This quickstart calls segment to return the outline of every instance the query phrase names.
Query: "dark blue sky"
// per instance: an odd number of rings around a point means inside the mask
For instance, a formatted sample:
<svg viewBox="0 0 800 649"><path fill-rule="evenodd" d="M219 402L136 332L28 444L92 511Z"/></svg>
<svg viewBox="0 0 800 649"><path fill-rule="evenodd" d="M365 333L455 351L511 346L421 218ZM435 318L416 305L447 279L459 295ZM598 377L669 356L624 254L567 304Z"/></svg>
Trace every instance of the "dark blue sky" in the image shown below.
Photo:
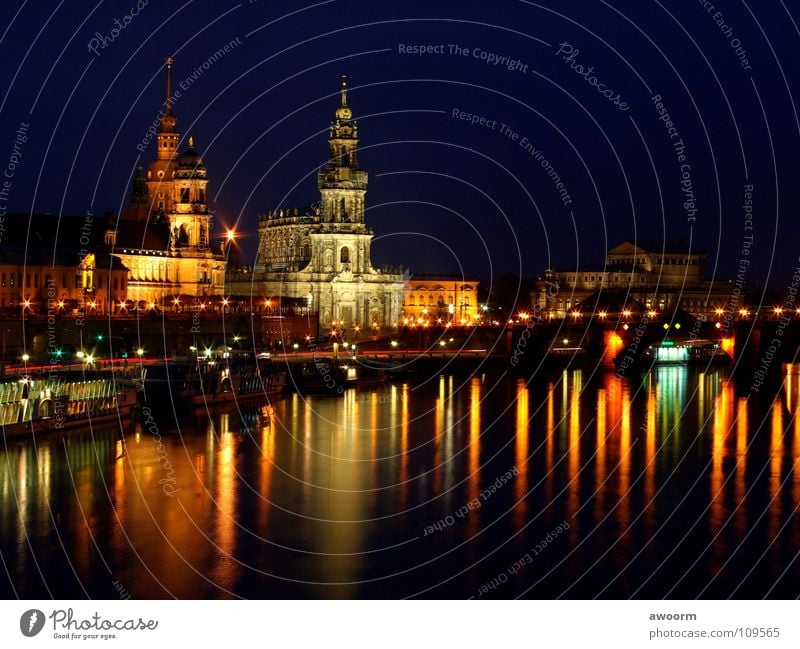
<svg viewBox="0 0 800 649"><path fill-rule="evenodd" d="M367 217L375 232L374 263L402 263L416 272L516 273L602 261L606 249L624 238L687 240L709 252L708 271L732 277L739 267L745 236L754 236L746 279L785 287L800 255L797 95L790 90L800 86L800 9L783 2L676 2L634 1L385 3L343 0L324 2L158 2L150 0L104 48L88 51L91 38L111 38L115 18L124 23L137 2L3 2L0 77L0 167L11 157L20 123L30 123L8 194L8 211L74 213L116 211L124 204L140 144L163 101L163 58L175 55L174 80L187 86L174 108L182 136L193 135L209 169L214 207L221 224L236 222L250 234L244 248L254 250L257 213L277 207L316 201L315 170L325 160L327 127L335 108L340 74L349 75L350 103L360 121L362 167L371 173ZM742 208L746 184L753 186L752 231ZM659 94L675 129L669 132L652 97ZM400 52L400 46L438 46L423 56ZM483 126L453 116L454 109L485 118ZM231 51L202 70L203 63L232 40ZM501 131L501 123L517 134L516 140ZM154 157L151 142L143 162ZM682 161L674 144L683 141ZM506 56L512 65L492 64ZM468 48L464 56L449 46Z"/></svg>

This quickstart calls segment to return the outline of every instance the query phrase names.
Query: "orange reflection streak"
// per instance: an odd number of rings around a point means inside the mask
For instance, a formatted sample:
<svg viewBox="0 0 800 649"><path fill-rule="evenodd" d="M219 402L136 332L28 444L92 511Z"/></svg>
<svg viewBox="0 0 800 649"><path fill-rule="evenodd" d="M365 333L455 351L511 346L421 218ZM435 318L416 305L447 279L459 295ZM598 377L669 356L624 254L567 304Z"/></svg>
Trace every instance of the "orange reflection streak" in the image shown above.
<svg viewBox="0 0 800 649"><path fill-rule="evenodd" d="M234 556L236 537L235 533L236 501L238 487L236 483L237 475L235 457L234 438L229 428L229 416L226 412L220 415L219 438L219 445L220 449L216 461L216 475L214 495L216 502L216 510L213 515L216 520L214 541L223 556L223 560L215 562L215 567L212 571L216 580L222 579L227 582L232 576L231 571L236 564L228 559Z"/></svg>
<svg viewBox="0 0 800 649"><path fill-rule="evenodd" d="M434 448L435 450L433 462L434 468L434 481L433 481L435 493L442 493L444 490L441 483L443 473L450 473L452 467L449 461L449 457L443 461L447 462L447 467L442 467L443 457L442 444L441 444L443 428L445 394L444 383L444 376L440 376L439 381L439 393L435 400L434 415Z"/></svg>
<svg viewBox="0 0 800 649"><path fill-rule="evenodd" d="M481 413L480 409L481 405L481 388L480 379L473 377L470 382L470 430L469 453L469 473L468 494L469 500L476 499L480 491L480 479ZM470 517L470 521L475 520L476 517Z"/></svg>
<svg viewBox="0 0 800 649"><path fill-rule="evenodd" d="M360 405L356 397L355 390L348 390L349 403L351 404L351 414L349 430L348 431L347 421L343 419L343 427L352 445L352 457L359 457L360 440L359 421L359 417Z"/></svg>
<svg viewBox="0 0 800 649"><path fill-rule="evenodd" d="M546 412L546 443L545 452L546 462L545 466L546 478L546 502L550 503L552 499L554 448L555 423L554 416L554 393L555 387L552 382L548 384Z"/></svg>
<svg viewBox="0 0 800 649"><path fill-rule="evenodd" d="M582 386L582 375L579 369L573 372L573 379L570 394L569 421L568 477L569 484L568 493L568 508L570 512L577 512L579 505L580 477L580 437L581 433L580 416L580 394Z"/></svg>
<svg viewBox="0 0 800 649"><path fill-rule="evenodd" d="M748 434L748 411L746 398L742 397L738 400L737 411L736 454L737 461L735 483L735 500L736 508L735 527L738 538L742 538L747 529L747 513L745 501Z"/></svg>
<svg viewBox="0 0 800 649"><path fill-rule="evenodd" d="M646 464L644 484L644 501L646 509L645 521L648 534L653 532L656 512L655 495L655 477L657 464L656 421L656 396L654 387L651 381L647 388L647 398L645 432L645 460Z"/></svg>
<svg viewBox="0 0 800 649"><path fill-rule="evenodd" d="M732 428L733 417L732 419L733 389L732 384L726 382L715 402L712 423L712 449L709 503L710 510L709 523L711 534L716 534L726 520L727 512L725 504L723 463L725 455L725 442L727 434Z"/></svg>
<svg viewBox="0 0 800 649"><path fill-rule="evenodd" d="M599 389L598 394L596 428L595 482L595 491L594 495L595 505L595 518L597 521L601 520L604 514L605 498L605 490L602 484L606 478L607 430L607 404L609 397L609 391L605 389Z"/></svg>
<svg viewBox="0 0 800 649"><path fill-rule="evenodd" d="M525 521L527 510L526 498L528 487L529 429L529 393L524 380L519 379L517 383L516 404L515 464L519 473L515 479L515 497L516 503L514 517L517 529L521 528Z"/></svg>
<svg viewBox="0 0 800 649"><path fill-rule="evenodd" d="M408 507L408 499L410 487L409 482L408 464L409 460L408 449L409 415L408 392L408 384L403 384L401 391L401 421L400 425L401 441L401 482L402 486L401 495L401 500L403 508Z"/></svg>
<svg viewBox="0 0 800 649"><path fill-rule="evenodd" d="M781 508L781 473L784 449L783 432L783 411L780 399L775 399L772 408L770 450L771 455L770 466L770 497L771 501L769 505L769 535L774 539L780 528ZM776 539L776 548L778 544Z"/></svg>
<svg viewBox="0 0 800 649"><path fill-rule="evenodd" d="M378 474L378 463L377 459L378 453L377 449L378 433L378 403L379 397L377 392L373 392L371 397L370 424L371 452L370 458L371 460L370 464L372 469L371 475L372 493L374 499L378 493L375 490L377 486Z"/></svg>
<svg viewBox="0 0 800 649"><path fill-rule="evenodd" d="M630 523L630 514L631 508L629 491L631 474L630 470L631 458L631 444L630 397L626 390L622 395L622 403L620 423L620 448L619 477L619 496L620 502L616 511L619 513L619 522L622 530L627 529Z"/></svg>
<svg viewBox="0 0 800 649"><path fill-rule="evenodd" d="M793 464L793 497L795 509L800 507L800 471L798 471L798 463L800 463L800 407L794 411L793 450L792 458Z"/></svg>
<svg viewBox="0 0 800 649"><path fill-rule="evenodd" d="M262 455L259 488L261 517L265 536L271 507L270 497L275 455L275 427L274 420L275 414L271 411L269 419L261 428L261 451Z"/></svg>
<svg viewBox="0 0 800 649"><path fill-rule="evenodd" d="M115 513L112 531L113 543L117 551L123 551L126 543L121 525L121 522L125 520L127 514L126 509L126 497L125 468L128 461L127 451L123 440L117 440L115 444L114 457L114 465L113 469L114 473L113 493L114 513Z"/></svg>

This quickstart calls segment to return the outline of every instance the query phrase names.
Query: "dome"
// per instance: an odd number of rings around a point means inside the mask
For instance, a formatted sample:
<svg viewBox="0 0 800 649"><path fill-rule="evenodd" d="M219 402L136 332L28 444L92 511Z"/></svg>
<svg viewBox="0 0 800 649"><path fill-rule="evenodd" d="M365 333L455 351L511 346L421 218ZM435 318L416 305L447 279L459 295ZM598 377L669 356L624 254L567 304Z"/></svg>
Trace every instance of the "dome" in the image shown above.
<svg viewBox="0 0 800 649"><path fill-rule="evenodd" d="M180 156L179 161L179 166L203 167L203 162L201 157L193 148L189 148Z"/></svg>
<svg viewBox="0 0 800 649"><path fill-rule="evenodd" d="M204 165L201 157L193 147L193 143L192 138L190 138L189 147L179 158L179 166L181 167L202 168Z"/></svg>

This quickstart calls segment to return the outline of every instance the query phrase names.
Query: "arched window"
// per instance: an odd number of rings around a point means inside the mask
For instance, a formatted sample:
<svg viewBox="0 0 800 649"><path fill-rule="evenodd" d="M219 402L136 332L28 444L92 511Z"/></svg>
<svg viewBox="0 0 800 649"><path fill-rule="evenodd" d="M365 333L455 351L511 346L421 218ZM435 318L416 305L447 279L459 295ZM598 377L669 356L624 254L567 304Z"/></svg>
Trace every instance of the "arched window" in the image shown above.
<svg viewBox="0 0 800 649"><path fill-rule="evenodd" d="M340 262L344 264L345 263L350 263L349 248L347 247L343 247L340 252Z"/></svg>

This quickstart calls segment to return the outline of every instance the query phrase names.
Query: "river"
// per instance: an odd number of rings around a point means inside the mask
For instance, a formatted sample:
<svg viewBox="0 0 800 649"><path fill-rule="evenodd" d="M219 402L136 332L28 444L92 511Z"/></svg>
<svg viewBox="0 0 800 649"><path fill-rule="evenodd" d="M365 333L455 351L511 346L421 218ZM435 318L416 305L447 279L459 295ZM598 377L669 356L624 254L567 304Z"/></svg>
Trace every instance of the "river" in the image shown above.
<svg viewBox="0 0 800 649"><path fill-rule="evenodd" d="M637 378L621 379L607 371L570 370L535 376L531 382L501 374L439 376L417 384L397 384L335 396L286 395L266 406L196 412L177 426L167 407L133 423L26 441L9 440L0 451L0 592L4 597L181 598L372 598L425 597L530 598L796 597L800 588L800 520L800 475L795 470L800 453L797 367L788 367L772 396L750 395L719 371L702 372L683 367L664 367Z"/></svg>

